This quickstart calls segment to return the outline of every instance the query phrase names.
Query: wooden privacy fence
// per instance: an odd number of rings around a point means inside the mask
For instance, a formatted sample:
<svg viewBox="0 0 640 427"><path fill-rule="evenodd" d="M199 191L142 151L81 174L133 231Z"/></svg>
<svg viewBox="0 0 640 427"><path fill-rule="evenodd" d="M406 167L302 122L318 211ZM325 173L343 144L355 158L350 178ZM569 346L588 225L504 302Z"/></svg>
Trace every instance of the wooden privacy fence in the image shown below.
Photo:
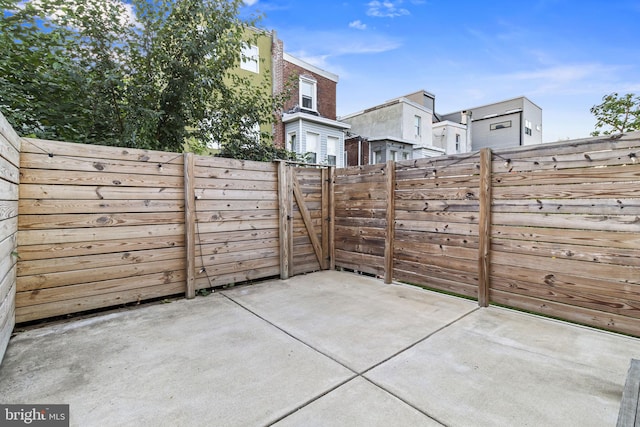
<svg viewBox="0 0 640 427"><path fill-rule="evenodd" d="M5 345L15 321L22 322L182 293L191 298L201 289L275 276L285 277L322 269L344 268L456 293L477 299L482 307L492 302L640 336L640 161L640 133L611 138L458 155L344 169L299 167L287 162L264 163L122 148L95 146L19 138L2 117L0 134L0 349Z"/></svg>
<svg viewBox="0 0 640 427"><path fill-rule="evenodd" d="M336 266L383 276L389 282L394 279L477 298L483 307L492 302L608 329L640 336L640 161L640 132L617 138L605 138L509 149L393 163L335 171Z"/></svg>

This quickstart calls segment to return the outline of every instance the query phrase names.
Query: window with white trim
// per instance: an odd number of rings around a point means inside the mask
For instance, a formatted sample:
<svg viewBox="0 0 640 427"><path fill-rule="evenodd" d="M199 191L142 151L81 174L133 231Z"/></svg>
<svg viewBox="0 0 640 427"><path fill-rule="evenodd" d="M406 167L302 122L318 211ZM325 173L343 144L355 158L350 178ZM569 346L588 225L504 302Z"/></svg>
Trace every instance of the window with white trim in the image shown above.
<svg viewBox="0 0 640 427"><path fill-rule="evenodd" d="M306 159L308 163L317 163L319 142L319 134L314 133L310 132L307 132L306 137Z"/></svg>
<svg viewBox="0 0 640 427"><path fill-rule="evenodd" d="M297 136L296 133L290 133L288 136L288 149L293 152L298 152Z"/></svg>
<svg viewBox="0 0 640 427"><path fill-rule="evenodd" d="M307 77L301 76L299 82L299 86L300 98L299 103L302 108L308 110L317 111L317 82L313 79Z"/></svg>
<svg viewBox="0 0 640 427"><path fill-rule="evenodd" d="M381 163L383 162L382 157L382 151L380 150L378 150L373 152L372 160L372 164L376 164Z"/></svg>
<svg viewBox="0 0 640 427"><path fill-rule="evenodd" d="M339 138L331 136L327 136L327 162L329 165L336 166L337 164L337 154L338 150Z"/></svg>
<svg viewBox="0 0 640 427"><path fill-rule="evenodd" d="M415 136L421 136L421 116L416 115L415 117L414 115L414 122Z"/></svg>
<svg viewBox="0 0 640 427"><path fill-rule="evenodd" d="M241 55L241 64L240 62L241 69L255 73L259 73L259 47L245 43L242 48Z"/></svg>

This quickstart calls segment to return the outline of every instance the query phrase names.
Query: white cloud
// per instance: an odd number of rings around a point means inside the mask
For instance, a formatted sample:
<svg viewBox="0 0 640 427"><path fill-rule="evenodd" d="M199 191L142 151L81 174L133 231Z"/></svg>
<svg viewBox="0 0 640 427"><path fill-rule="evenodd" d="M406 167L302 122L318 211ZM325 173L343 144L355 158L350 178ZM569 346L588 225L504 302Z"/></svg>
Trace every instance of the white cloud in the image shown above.
<svg viewBox="0 0 640 427"><path fill-rule="evenodd" d="M502 80L508 80L522 82L531 87L533 93L540 94L575 93L586 93L594 91L601 91L602 87L607 86L609 82L618 80L617 76L624 67L600 64L598 63L584 63L580 64L574 64L556 65L529 71L515 72L500 76L498 77Z"/></svg>
<svg viewBox="0 0 640 427"><path fill-rule="evenodd" d="M402 44L398 38L376 33L362 32L352 32L347 30L333 31L315 31L311 30L301 31L297 29L290 29L290 33L296 37L289 37L287 32L282 32L282 39L285 40L285 49L290 50L294 55L303 59L302 53L309 57L324 58L346 55L351 55L377 53L398 49Z"/></svg>
<svg viewBox="0 0 640 427"><path fill-rule="evenodd" d="M256 4L260 0L243 0L243 3L247 6L252 6Z"/></svg>
<svg viewBox="0 0 640 427"><path fill-rule="evenodd" d="M375 0L370 2L366 5L368 6L367 15L375 17L389 17L391 18L401 16L409 15L410 13L407 9L400 7L402 0L396 1L388 1L390 0L380 1Z"/></svg>
<svg viewBox="0 0 640 427"><path fill-rule="evenodd" d="M367 26L367 25L358 20L354 21L349 23L349 27L352 28L360 30L366 30Z"/></svg>

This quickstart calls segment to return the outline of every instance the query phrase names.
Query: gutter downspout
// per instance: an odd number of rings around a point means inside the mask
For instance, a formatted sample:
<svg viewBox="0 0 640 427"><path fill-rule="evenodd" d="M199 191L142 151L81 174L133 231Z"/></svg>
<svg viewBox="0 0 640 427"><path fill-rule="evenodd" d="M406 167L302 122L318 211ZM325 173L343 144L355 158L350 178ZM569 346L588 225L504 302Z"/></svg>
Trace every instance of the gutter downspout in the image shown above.
<svg viewBox="0 0 640 427"><path fill-rule="evenodd" d="M471 152L472 150L472 128L471 130L472 122L472 111L468 110L463 111L464 116L465 114L466 120L465 118L466 126L466 144L467 152Z"/></svg>

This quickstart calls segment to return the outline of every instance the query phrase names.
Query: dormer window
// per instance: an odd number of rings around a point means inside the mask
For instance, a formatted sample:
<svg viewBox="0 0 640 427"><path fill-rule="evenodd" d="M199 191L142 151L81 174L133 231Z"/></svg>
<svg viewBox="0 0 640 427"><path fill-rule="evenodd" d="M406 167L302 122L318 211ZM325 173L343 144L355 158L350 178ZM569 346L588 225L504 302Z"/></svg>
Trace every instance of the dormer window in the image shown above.
<svg viewBox="0 0 640 427"><path fill-rule="evenodd" d="M317 93L316 80L308 77L301 76L299 82L300 100L300 104L301 108L308 110L316 111L317 107L317 99L316 101Z"/></svg>

